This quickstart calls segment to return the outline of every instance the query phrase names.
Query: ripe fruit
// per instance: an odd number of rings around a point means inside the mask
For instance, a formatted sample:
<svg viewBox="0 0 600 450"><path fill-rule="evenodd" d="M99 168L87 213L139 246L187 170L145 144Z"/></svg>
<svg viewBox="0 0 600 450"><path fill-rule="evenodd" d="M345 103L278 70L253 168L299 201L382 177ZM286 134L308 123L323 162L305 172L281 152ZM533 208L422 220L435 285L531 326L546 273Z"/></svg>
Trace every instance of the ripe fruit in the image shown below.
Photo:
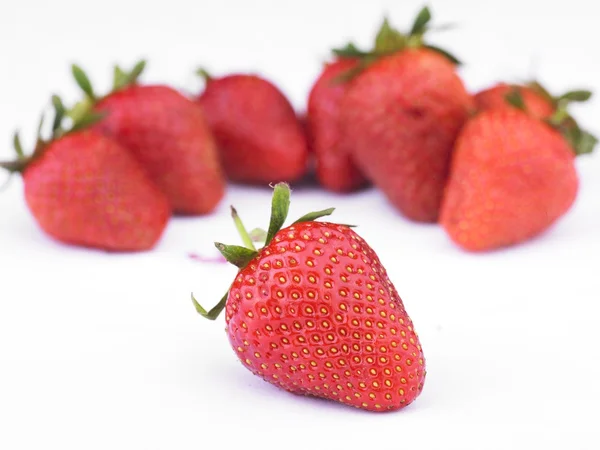
<svg viewBox="0 0 600 450"><path fill-rule="evenodd" d="M244 183L263 184L280 181L296 181L304 175L307 169L308 151L306 138L301 125L292 106L280 90L270 82L255 75L235 74L219 78L210 77L205 71L199 70L206 80L206 87L197 100L215 137L225 172L231 180Z"/></svg>
<svg viewBox="0 0 600 450"><path fill-rule="evenodd" d="M12 163L0 163L2 167L23 174L26 204L40 227L50 236L65 243L114 251L132 251L147 250L155 246L162 234L170 215L168 202L163 193L157 188L134 158L116 142L91 130L77 131L77 125L73 131L60 131L62 104L55 96L55 105L59 105L52 138L48 142L39 138L32 156L25 158L17 135L15 135L15 147L20 158Z"/></svg>
<svg viewBox="0 0 600 450"><path fill-rule="evenodd" d="M422 392L425 376L425 363L420 343L403 303L374 250L348 226L315 220L332 213L333 209L307 214L286 228L281 229L286 219L289 205L289 188L281 182L274 189L271 221L264 246L257 251L233 209L234 218L247 247L216 245L225 257L240 269L228 292L218 305L208 312L192 298L199 313L213 321L225 307L227 330L230 342L239 359L250 371L277 386L293 393L326 398L371 411L397 410L408 405Z"/></svg>
<svg viewBox="0 0 600 450"><path fill-rule="evenodd" d="M340 147L341 133L339 125L340 105L349 84L337 79L342 75L355 68L358 62L355 58L341 58L325 65L322 72L311 89L308 100L307 115L308 128L316 159L316 172L319 183L325 188L335 192L346 192L354 190L364 185L366 181L347 153Z"/></svg>
<svg viewBox="0 0 600 450"><path fill-rule="evenodd" d="M595 138L577 127L573 120L560 111L547 123L536 119L517 109L492 109L479 114L467 123L457 141L450 175L442 208L440 222L453 241L465 249L472 251L483 251L509 246L522 242L542 233L568 211L576 197L578 189L578 178L574 164L575 152L584 153L592 150L596 142ZM567 117L568 128L561 127ZM561 133L566 133L567 140Z"/></svg>
<svg viewBox="0 0 600 450"><path fill-rule="evenodd" d="M175 90L165 85L138 85L137 80L144 63L140 63L128 74L116 68L114 90L102 98L96 97L87 78L79 68L74 67L74 76L87 97L79 109L84 111L91 108L95 111L104 113L104 119L93 125L94 129L114 139L129 150L167 197L175 214L200 215L212 212L224 195L225 182L219 162L213 138L201 113L193 102Z"/></svg>
<svg viewBox="0 0 600 450"><path fill-rule="evenodd" d="M523 110L535 118L540 119L547 119L551 117L558 108L565 107L567 103L576 101L579 102L587 101L591 95L590 91L580 90L576 90L567 92L559 96L554 96L538 82L533 82L523 85L519 85L503 83L499 83L478 93L474 97L477 110L500 109L508 109L515 108Z"/></svg>
<svg viewBox="0 0 600 450"><path fill-rule="evenodd" d="M374 50L368 53L359 51L352 45L338 51L339 55L352 56L362 59L361 65L352 74L350 85L342 102L340 120L343 139L342 147L351 154L362 173L380 189L392 204L409 219L424 222L436 222L448 172L450 157L455 138L470 112L472 100L455 70L455 59L439 49L422 43L431 15L425 7L417 17L410 33L406 35L395 30L385 21L377 36Z"/></svg>

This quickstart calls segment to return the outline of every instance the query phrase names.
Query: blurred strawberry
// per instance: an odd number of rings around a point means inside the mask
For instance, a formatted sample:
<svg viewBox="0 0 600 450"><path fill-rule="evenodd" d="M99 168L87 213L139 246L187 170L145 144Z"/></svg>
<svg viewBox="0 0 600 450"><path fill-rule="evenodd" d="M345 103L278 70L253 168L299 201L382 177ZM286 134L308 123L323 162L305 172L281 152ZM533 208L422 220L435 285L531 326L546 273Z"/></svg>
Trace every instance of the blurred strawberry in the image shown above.
<svg viewBox="0 0 600 450"><path fill-rule="evenodd" d="M346 74L349 84L341 105L340 123L343 149L352 156L361 172L382 191L393 205L408 218L422 222L433 222L437 220L444 187L448 174L451 152L457 135L473 108L473 101L456 72L457 60L446 52L424 42L424 36L428 30L431 17L429 10L425 8L420 11L408 35L391 28L386 19L376 38L374 49L368 52L361 51L351 44L335 52L340 56L357 58L360 63Z"/></svg>
<svg viewBox="0 0 600 450"><path fill-rule="evenodd" d="M218 159L213 138L202 114L191 100L169 86L163 85L138 85L138 79L144 67L144 62L139 62L129 74L116 66L113 90L103 97L97 97L87 76L79 67L73 65L73 73L77 82L85 94L85 100L72 111L75 116L90 109L105 113L104 119L94 125L93 129L111 137L128 149L166 195L174 213L194 215L206 214L213 211L224 195L225 181Z"/></svg>
<svg viewBox="0 0 600 450"><path fill-rule="evenodd" d="M547 229L569 210L577 195L579 183L574 160L575 155L591 152L597 142L596 138L580 128L562 106L550 118L543 121L532 117L531 113L512 108L491 109L480 113L469 121L462 131L457 141L450 175L443 203L440 222L453 241L465 249L472 251L485 251L518 244L540 234Z"/></svg>
<svg viewBox="0 0 600 450"><path fill-rule="evenodd" d="M231 180L244 183L263 184L280 181L294 182L303 177L307 170L308 154L307 142L302 127L291 104L281 91L272 83L256 75L244 74L234 74L218 78L211 77L203 70L198 71L206 80L205 90L198 96L197 100L215 137L225 172Z"/></svg>
<svg viewBox="0 0 600 450"><path fill-rule="evenodd" d="M554 96L538 82L531 82L523 85L500 83L481 91L474 96L477 110L518 108L525 111L533 117L539 119L547 119L563 104L571 102L581 102L586 101L591 97L591 92L584 90L576 90L567 92L559 96Z"/></svg>
<svg viewBox="0 0 600 450"><path fill-rule="evenodd" d="M326 64L311 90L309 95L307 113L307 124L316 159L316 170L319 183L325 188L335 192L346 192L354 190L364 185L366 181L351 159L350 155L340 148L340 129L339 125L340 105L349 84L337 80L341 75L356 67L358 60L351 58L341 58Z"/></svg>
<svg viewBox="0 0 600 450"><path fill-rule="evenodd" d="M168 200L129 152L112 139L90 130L80 130L100 117L93 115L82 116L82 120L67 131L60 129L65 111L59 98L53 97L56 113L51 140L44 140L39 136L32 156L25 156L18 135L15 133L15 148L19 157L16 161L0 164L0 166L13 172L19 172L23 176L26 203L39 226L49 235L62 242L112 251L132 251L147 250L155 246L162 234L170 215Z"/></svg>

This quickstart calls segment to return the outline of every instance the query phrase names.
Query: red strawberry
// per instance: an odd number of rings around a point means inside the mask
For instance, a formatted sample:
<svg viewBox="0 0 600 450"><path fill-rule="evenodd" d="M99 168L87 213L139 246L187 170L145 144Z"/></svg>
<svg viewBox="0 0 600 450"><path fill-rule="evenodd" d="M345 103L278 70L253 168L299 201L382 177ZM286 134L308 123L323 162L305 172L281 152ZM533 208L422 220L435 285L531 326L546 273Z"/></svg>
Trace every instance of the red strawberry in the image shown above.
<svg viewBox="0 0 600 450"><path fill-rule="evenodd" d="M569 210L575 199L578 189L578 178L574 164L575 152L583 153L591 151L596 142L594 137L576 127L570 119L566 129L562 129L560 123L553 124L567 134L568 140L549 124L531 117L522 111L502 108L482 112L467 123L457 140L451 171L441 212L441 223L453 241L465 249L472 251L484 251L517 244L538 235L547 229Z"/></svg>
<svg viewBox="0 0 600 450"><path fill-rule="evenodd" d="M424 222L437 221L444 186L447 178L451 153L456 136L469 115L472 105L472 98L467 92L455 69L456 60L437 48L422 43L431 15L425 7L417 17L409 35L404 35L391 28L386 20L377 37L374 51L367 53L359 51L352 45L338 52L338 54L362 58L362 71L355 72L342 103L340 119L344 149L351 154L362 173L380 189L394 206L409 219Z"/></svg>
<svg viewBox="0 0 600 450"><path fill-rule="evenodd" d="M569 102L580 102L587 101L591 95L590 91L582 90L576 90L567 92L559 96L554 96L538 82L531 82L524 85L520 85L501 83L495 85L478 93L474 97L477 110L500 109L507 109L516 108L524 110L533 117L539 119L546 119L551 117L557 109L566 107Z"/></svg>
<svg viewBox="0 0 600 450"><path fill-rule="evenodd" d="M422 391L425 378L425 362L420 343L403 303L374 250L348 226L315 221L321 217L331 214L333 209L308 214L282 230L289 207L289 188L282 183L275 186L271 221L264 246L257 252L233 209L234 216L247 247L216 245L226 258L240 269L226 296L208 313L194 300L198 313L213 320L225 307L227 331L231 345L244 366L267 381L292 393L322 397L372 411L396 410L411 404Z"/></svg>
<svg viewBox="0 0 600 450"><path fill-rule="evenodd" d="M238 182L262 184L279 181L296 181L306 173L308 153L306 138L301 125L292 106L280 90L270 82L255 75L235 74L219 78L211 78L203 71L199 71L206 78L206 86L204 91L197 99L215 136L225 172L230 179Z"/></svg>
<svg viewBox="0 0 600 450"><path fill-rule="evenodd" d="M331 191L338 192L346 192L354 190L364 185L366 181L351 159L349 154L345 153L339 144L341 139L339 126L340 104L349 84L337 80L342 75L357 66L357 60L352 58L343 58L327 64L313 86L309 95L307 112L308 126L312 144L315 152L317 177L320 184Z"/></svg>
<svg viewBox="0 0 600 450"><path fill-rule="evenodd" d="M101 98L96 97L87 78L79 68L74 67L74 75L87 96L86 107L105 114L104 120L94 125L94 129L116 140L130 151L168 198L174 213L198 215L212 212L224 196L225 182L218 159L213 138L201 113L193 102L175 90L165 85L137 85L137 79L144 64L136 66L129 75L117 69L114 91Z"/></svg>
<svg viewBox="0 0 600 450"><path fill-rule="evenodd" d="M24 157L17 134L15 138L15 146L20 156L16 162L0 164L4 168L22 173L27 205L40 227L49 235L62 242L112 251L131 251L146 250L154 247L161 236L170 215L169 205L165 196L153 183L135 159L123 148L113 140L91 130L83 131L62 132L58 129L59 119L55 124L53 139L49 141L38 140L34 154L30 157Z"/></svg>

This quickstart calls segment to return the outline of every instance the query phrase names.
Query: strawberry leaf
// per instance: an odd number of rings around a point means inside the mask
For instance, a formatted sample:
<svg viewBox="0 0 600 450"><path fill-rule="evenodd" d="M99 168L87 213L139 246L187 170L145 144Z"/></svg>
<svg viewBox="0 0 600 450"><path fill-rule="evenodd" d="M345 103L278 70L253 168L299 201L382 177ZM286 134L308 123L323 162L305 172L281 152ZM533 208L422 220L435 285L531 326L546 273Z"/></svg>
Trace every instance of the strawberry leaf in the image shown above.
<svg viewBox="0 0 600 450"><path fill-rule="evenodd" d="M423 46L445 57L451 62L456 65L462 65L462 63L459 59L449 52L437 46L428 44Z"/></svg>
<svg viewBox="0 0 600 450"><path fill-rule="evenodd" d="M18 131L16 131L13 136L13 146L17 155L19 159L24 158L25 158L25 156Z"/></svg>
<svg viewBox="0 0 600 450"><path fill-rule="evenodd" d="M411 36L420 35L424 34L427 28L427 25L431 19L431 15L430 11L428 7L424 7L420 11L415 20L411 29L410 34Z"/></svg>
<svg viewBox="0 0 600 450"><path fill-rule="evenodd" d="M271 213L271 217L266 240L264 245L267 245L271 242L275 235L282 227L288 215L290 202L290 189L288 184L282 182L275 185L272 200Z"/></svg>
<svg viewBox="0 0 600 450"><path fill-rule="evenodd" d="M407 40L406 36L401 33L390 26L387 16L383 22L377 35L375 41L375 53L380 54L386 54L393 53L402 49L406 46Z"/></svg>
<svg viewBox="0 0 600 450"><path fill-rule="evenodd" d="M63 120L66 114L66 109L61 99L57 95L53 95L51 99L54 108L55 114L52 126L52 132L54 138L61 126Z"/></svg>
<svg viewBox="0 0 600 450"><path fill-rule="evenodd" d="M522 111L525 111L526 107L523 98L519 89L517 88L513 88L505 95L505 99L509 104Z"/></svg>
<svg viewBox="0 0 600 450"><path fill-rule="evenodd" d="M335 208L329 208L324 210L313 212L308 213L301 217L292 224L295 224L305 222L314 221L322 217L328 216L330 215L334 212Z"/></svg>
<svg viewBox="0 0 600 450"><path fill-rule="evenodd" d="M222 298L217 305L214 306L211 310L207 311L201 306L195 298L193 294L191 294L191 298L197 312L202 316L210 320L215 320L219 315L224 308L225 307L228 295L228 291Z"/></svg>
<svg viewBox="0 0 600 450"><path fill-rule="evenodd" d="M128 84L132 84L136 83L138 79L144 70L146 65L146 61L144 60L140 60L139 63L138 61L128 75Z"/></svg>
<svg viewBox="0 0 600 450"><path fill-rule="evenodd" d="M254 245L252 239L246 230L238 214L236 209L231 205L231 214L235 224L237 230L246 248L247 248L253 251L257 251Z"/></svg>
<svg viewBox="0 0 600 450"><path fill-rule="evenodd" d="M80 88L89 99L94 100L96 97L93 90L92 85L88 77L82 69L78 65L74 64L72 66L72 73L74 77L76 82Z"/></svg>
<svg viewBox="0 0 600 450"><path fill-rule="evenodd" d="M220 243L216 242L215 246L219 251L223 255L227 261L239 268L245 267L253 258L257 256L257 252L246 247L234 245L227 245Z"/></svg>
<svg viewBox="0 0 600 450"><path fill-rule="evenodd" d="M361 50L356 47L351 41L345 46L341 48L337 48L332 50L334 55L340 58L360 58L369 55L369 53Z"/></svg>
<svg viewBox="0 0 600 450"><path fill-rule="evenodd" d="M113 92L121 89L128 84L128 74L124 71L117 65L115 64L113 74Z"/></svg>
<svg viewBox="0 0 600 450"><path fill-rule="evenodd" d="M78 119L73 125L70 132L79 131L88 127L100 121L107 116L107 112L88 111L85 115Z"/></svg>
<svg viewBox="0 0 600 450"><path fill-rule="evenodd" d="M579 129L578 135L573 147L576 154L577 155L587 154L592 153L594 149L598 142L598 140L595 136L588 132L584 130Z"/></svg>
<svg viewBox="0 0 600 450"><path fill-rule="evenodd" d="M587 90L573 90L575 91L570 91L563 94L556 99L558 101L562 101L562 100L570 102L585 102L589 100L592 96L592 92Z"/></svg>

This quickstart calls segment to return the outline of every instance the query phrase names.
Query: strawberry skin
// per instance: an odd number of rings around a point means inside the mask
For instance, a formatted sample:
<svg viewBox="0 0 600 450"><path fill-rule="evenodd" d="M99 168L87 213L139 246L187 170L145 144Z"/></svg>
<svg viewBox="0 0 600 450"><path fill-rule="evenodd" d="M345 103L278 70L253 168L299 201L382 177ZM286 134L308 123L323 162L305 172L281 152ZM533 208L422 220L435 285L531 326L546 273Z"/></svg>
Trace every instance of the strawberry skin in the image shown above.
<svg viewBox="0 0 600 450"><path fill-rule="evenodd" d="M347 153L340 147L340 130L339 126L340 104L349 84L335 80L357 66L357 60L350 58L338 60L327 64L311 89L308 100L307 115L308 127L312 145L316 158L316 172L319 183L328 190L341 193L355 190L364 185L366 181Z"/></svg>
<svg viewBox="0 0 600 450"><path fill-rule="evenodd" d="M49 235L62 242L112 251L130 251L147 250L155 246L162 234L170 215L170 209L167 199L127 150L111 139L92 131L82 131L68 134L48 144L44 151L28 165L23 174L26 203L41 228Z"/></svg>
<svg viewBox="0 0 600 450"><path fill-rule="evenodd" d="M302 127L291 104L281 91L270 82L257 76L242 74L234 74L219 78L207 78L206 88L197 100L215 137L224 169L229 179L239 182L254 184L266 184L279 181L296 181L304 175L307 169L308 151L306 138Z"/></svg>
<svg viewBox="0 0 600 450"><path fill-rule="evenodd" d="M364 240L348 227L331 223L314 221L295 224L281 230L237 276L230 289L226 307L226 320L229 339L240 360L249 370L273 384L293 393L322 397L371 411L397 410L410 404L421 392L425 378L425 361L419 340L400 298L375 253Z"/></svg>
<svg viewBox="0 0 600 450"><path fill-rule="evenodd" d="M353 157L360 169L400 212L410 219L422 222L434 222L438 219L439 209L448 173L452 148L457 135L469 115L473 103L455 69L455 65L441 54L425 48L403 50L375 62L353 80L342 102L340 119L343 138L343 146Z"/></svg>
<svg viewBox="0 0 600 450"><path fill-rule="evenodd" d="M225 190L225 182L219 162L213 138L201 113L193 102L172 88L160 85L130 85L101 99L94 108L98 111L107 112L106 118L92 128L113 138L130 151L168 198L173 212L180 214L197 215L211 213L223 197Z"/></svg>
<svg viewBox="0 0 600 450"><path fill-rule="evenodd" d="M441 223L453 241L465 249L472 251L484 251L512 245L525 241L543 232L570 209L576 197L578 189L578 178L574 164L574 153L565 139L556 131L544 123L518 110L510 108L482 112L468 122L464 128L457 142L441 215Z"/></svg>
<svg viewBox="0 0 600 450"><path fill-rule="evenodd" d="M551 116L555 110L555 106L546 98L535 90L525 86L512 85L505 83L499 83L494 86L479 92L474 96L475 103L478 110L498 109L512 109L516 108L507 101L506 96L515 91L519 93L523 102L524 108L532 117L540 119L545 119Z"/></svg>

